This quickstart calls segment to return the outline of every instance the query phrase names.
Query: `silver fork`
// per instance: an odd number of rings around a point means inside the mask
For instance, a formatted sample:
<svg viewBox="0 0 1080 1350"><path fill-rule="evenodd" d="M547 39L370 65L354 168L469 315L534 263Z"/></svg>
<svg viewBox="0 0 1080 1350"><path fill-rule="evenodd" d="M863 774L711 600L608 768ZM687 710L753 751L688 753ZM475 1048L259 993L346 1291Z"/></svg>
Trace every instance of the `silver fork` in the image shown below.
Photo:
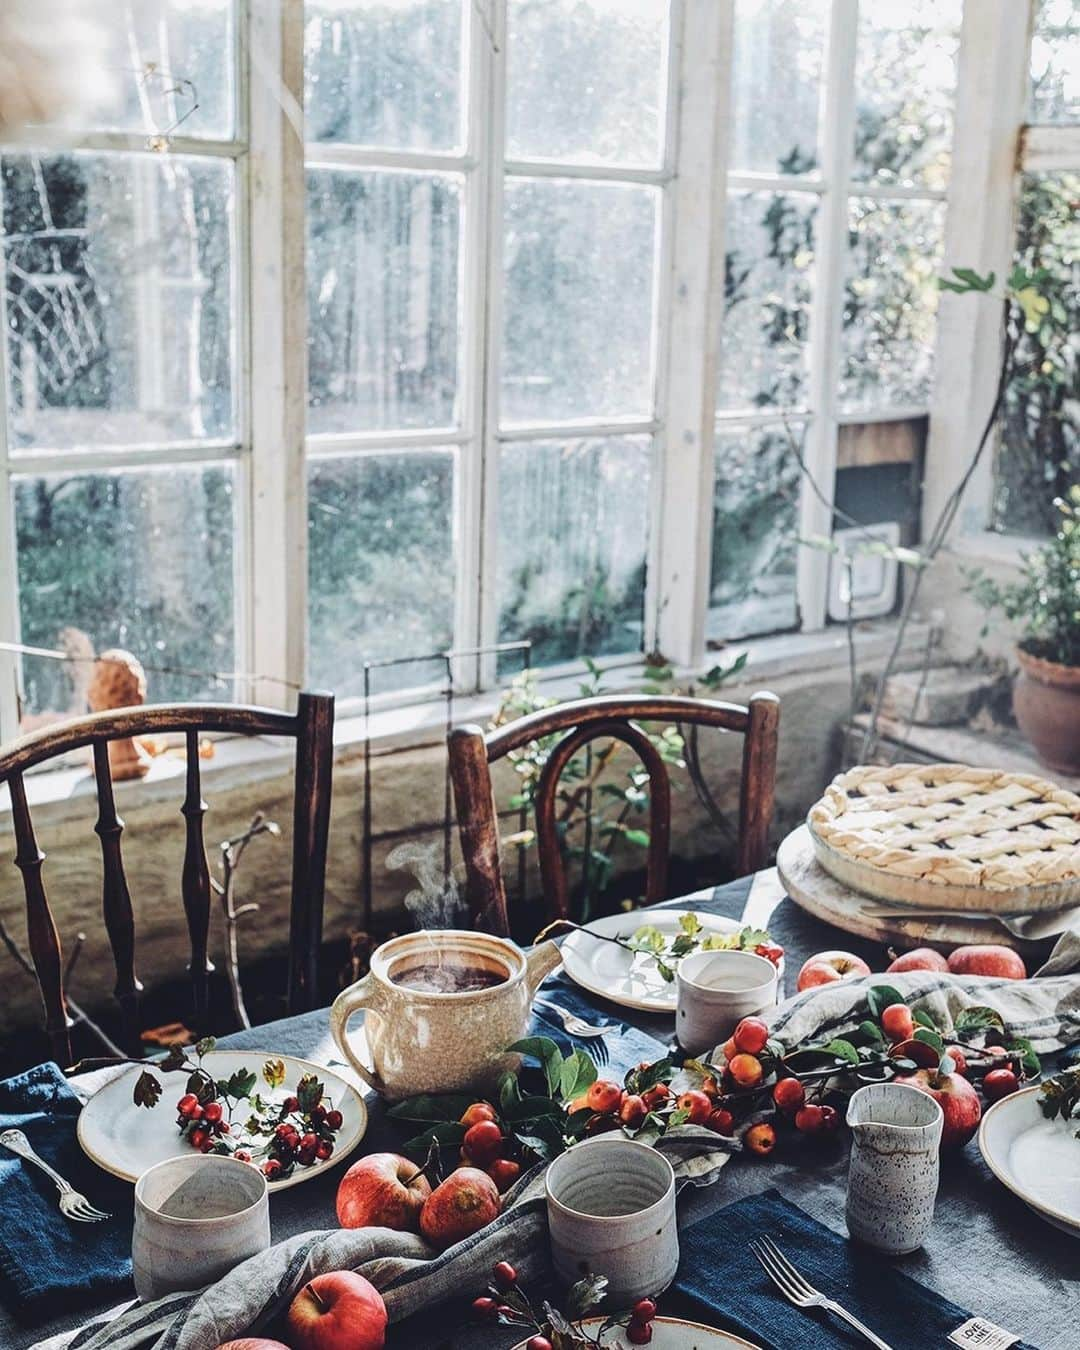
<svg viewBox="0 0 1080 1350"><path fill-rule="evenodd" d="M751 1250L766 1272L787 1299L800 1309L821 1308L838 1316L861 1334L879 1350L892 1350L887 1344L839 1304L820 1293L805 1279L766 1235L749 1243Z"/></svg>
<svg viewBox="0 0 1080 1350"><path fill-rule="evenodd" d="M610 1058L607 1043L604 1037L609 1028L594 1026L557 1005L546 1000L536 999L538 1014L542 1019L551 1023L561 1025L568 1034L583 1041L585 1050L599 1067L606 1065Z"/></svg>
<svg viewBox="0 0 1080 1350"><path fill-rule="evenodd" d="M0 1143L18 1156L38 1167L48 1175L60 1191L59 1208L66 1218L74 1221L92 1223L108 1219L111 1215L97 1209L34 1151L26 1135L19 1129L9 1129L0 1133Z"/></svg>

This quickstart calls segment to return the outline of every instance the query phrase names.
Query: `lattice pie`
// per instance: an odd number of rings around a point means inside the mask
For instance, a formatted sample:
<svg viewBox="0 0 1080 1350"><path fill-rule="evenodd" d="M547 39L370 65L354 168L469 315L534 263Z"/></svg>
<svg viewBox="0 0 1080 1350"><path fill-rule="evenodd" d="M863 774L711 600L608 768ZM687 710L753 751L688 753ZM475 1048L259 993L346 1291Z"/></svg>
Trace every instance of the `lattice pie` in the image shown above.
<svg viewBox="0 0 1080 1350"><path fill-rule="evenodd" d="M978 887L996 891L1074 882L1080 884L1080 796L1034 776L944 763L927 765L860 766L837 776L808 816L811 834L836 854L894 877L948 886ZM819 858L827 868L829 863L819 848Z"/></svg>

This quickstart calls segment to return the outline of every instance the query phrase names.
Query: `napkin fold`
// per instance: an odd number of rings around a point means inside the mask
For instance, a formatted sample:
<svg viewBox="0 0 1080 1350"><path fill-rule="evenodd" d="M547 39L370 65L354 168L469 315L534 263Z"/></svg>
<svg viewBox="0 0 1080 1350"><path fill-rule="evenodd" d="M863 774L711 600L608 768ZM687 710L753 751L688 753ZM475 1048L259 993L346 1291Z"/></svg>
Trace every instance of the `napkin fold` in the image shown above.
<svg viewBox="0 0 1080 1350"><path fill-rule="evenodd" d="M93 1224L70 1221L59 1212L56 1185L40 1170L0 1145L0 1297L16 1316L31 1325L55 1315L57 1297L66 1307L99 1300L127 1288L131 1276L132 1188L113 1179L90 1162L76 1140L76 1125L81 1103L56 1064L49 1061L0 1083L0 1130L17 1127L25 1133L35 1151L98 1208L111 1213L111 1219Z"/></svg>
<svg viewBox="0 0 1080 1350"><path fill-rule="evenodd" d="M886 1258L835 1233L772 1190L736 1202L680 1233L681 1260L674 1287L690 1316L746 1337L765 1350L789 1350L796 1346L813 1346L817 1350L850 1350L866 1341L833 1315L817 1310L802 1310L789 1303L760 1266L747 1244L767 1234L813 1287L838 1302L896 1350L920 1350L949 1344L948 1337L974 1316L900 1271ZM1022 1342L1015 1342L1016 1350L1025 1350Z"/></svg>

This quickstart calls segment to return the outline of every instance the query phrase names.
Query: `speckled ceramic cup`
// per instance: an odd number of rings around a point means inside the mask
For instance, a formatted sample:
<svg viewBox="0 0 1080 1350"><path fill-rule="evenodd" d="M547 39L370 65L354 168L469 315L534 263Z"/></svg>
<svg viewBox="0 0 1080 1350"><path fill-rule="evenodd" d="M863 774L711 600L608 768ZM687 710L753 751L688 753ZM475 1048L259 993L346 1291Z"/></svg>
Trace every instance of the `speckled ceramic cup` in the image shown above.
<svg viewBox="0 0 1080 1350"><path fill-rule="evenodd" d="M237 1265L269 1247L270 1235L267 1181L259 1169L249 1164L221 1156L195 1154L167 1159L145 1171L136 1183L132 1256L135 1291L144 1302L178 1290L196 1289L222 1277Z"/></svg>
<svg viewBox="0 0 1080 1350"><path fill-rule="evenodd" d="M545 1180L552 1258L557 1276L568 1285L590 1272L608 1276L607 1306L612 1310L628 1306L635 1298L659 1294L673 1281L679 1258L675 1204L675 1174L668 1159L651 1146L624 1138L597 1137L578 1144L551 1162Z"/></svg>
<svg viewBox="0 0 1080 1350"><path fill-rule="evenodd" d="M752 952L733 949L701 952L683 958L677 969L676 1035L681 1048L689 1055L700 1055L726 1040L742 1018L766 1011L777 1003L778 970L771 961Z"/></svg>
<svg viewBox="0 0 1080 1350"><path fill-rule="evenodd" d="M847 1122L853 1131L846 1206L847 1228L853 1238L890 1255L902 1255L921 1247L931 1227L939 1179L939 1150L944 1118L940 1104L926 1093L901 1083L869 1084L854 1093L848 1105Z"/></svg>

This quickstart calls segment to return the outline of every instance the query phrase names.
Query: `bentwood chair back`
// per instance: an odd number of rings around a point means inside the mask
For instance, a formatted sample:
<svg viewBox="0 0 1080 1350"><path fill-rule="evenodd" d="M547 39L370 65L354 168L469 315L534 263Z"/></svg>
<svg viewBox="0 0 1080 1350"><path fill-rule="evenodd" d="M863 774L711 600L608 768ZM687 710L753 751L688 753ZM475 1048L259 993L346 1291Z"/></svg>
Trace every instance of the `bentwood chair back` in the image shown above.
<svg viewBox="0 0 1080 1350"><path fill-rule="evenodd" d="M570 761L589 743L600 738L622 741L638 755L649 777L649 833L645 901L651 904L666 898L671 818L671 789L666 765L642 725L661 722L715 727L744 736L736 865L740 876L760 869L767 859L767 836L774 806L775 773L780 706L775 694L754 693L747 706L689 697L602 696L565 703L529 714L486 733L474 724L460 727L449 733L448 750L466 874L467 897L474 927L502 935L509 934L507 903L500 858L500 841L490 764L536 741L561 734L544 763L535 790L536 831L545 908L549 919L569 917L568 890L557 821L557 795L560 778Z"/></svg>
<svg viewBox="0 0 1080 1350"><path fill-rule="evenodd" d="M42 875L45 856L37 845L23 774L38 764L82 748L91 748L98 804L95 832L99 835L103 869L103 917L115 963L115 994L120 1006L124 1041L132 1048L138 1044L140 984L135 971L135 921L121 849L124 822L116 810L108 743L122 738L183 734L186 747L185 790L180 810L185 820L186 840L179 891L188 929L195 1022L204 1030L208 1001L208 934L211 906L211 884L204 840L199 744L202 733L287 737L296 741L288 995L291 1012L309 1010L317 998L326 859L332 786L334 695L303 691L294 714L254 706L179 703L115 709L52 725L20 738L0 750L0 782L9 785L16 863L22 874L31 957L44 1004L45 1025L55 1059L63 1066L71 1064L70 1021L65 1003L63 951Z"/></svg>

